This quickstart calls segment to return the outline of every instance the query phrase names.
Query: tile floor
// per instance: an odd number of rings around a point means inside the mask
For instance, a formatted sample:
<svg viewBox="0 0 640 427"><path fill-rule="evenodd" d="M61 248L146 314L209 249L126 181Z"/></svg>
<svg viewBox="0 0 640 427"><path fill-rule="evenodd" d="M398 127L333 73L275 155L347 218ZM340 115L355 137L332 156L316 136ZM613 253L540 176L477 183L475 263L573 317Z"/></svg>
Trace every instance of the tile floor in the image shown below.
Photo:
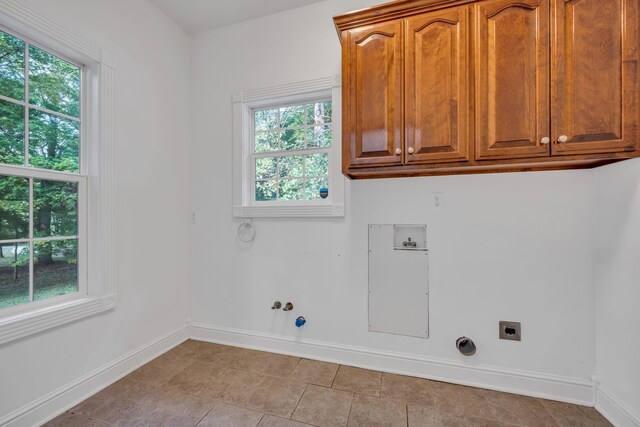
<svg viewBox="0 0 640 427"><path fill-rule="evenodd" d="M285 427L308 426L530 426L559 427L570 426L593 427L611 425L592 408L385 373L300 358L189 340L147 364L48 423L47 427L165 426L174 427L236 426Z"/></svg>

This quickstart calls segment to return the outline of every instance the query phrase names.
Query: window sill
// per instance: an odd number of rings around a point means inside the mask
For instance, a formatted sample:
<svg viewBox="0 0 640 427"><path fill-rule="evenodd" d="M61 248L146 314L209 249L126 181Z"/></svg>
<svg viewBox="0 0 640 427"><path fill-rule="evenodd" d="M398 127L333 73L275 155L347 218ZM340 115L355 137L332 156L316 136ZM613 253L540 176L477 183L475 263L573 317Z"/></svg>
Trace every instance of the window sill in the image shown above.
<svg viewBox="0 0 640 427"><path fill-rule="evenodd" d="M0 319L0 345L16 340L90 316L115 308L116 302L116 294L99 297L85 297L62 303L40 308L30 311L13 315Z"/></svg>
<svg viewBox="0 0 640 427"><path fill-rule="evenodd" d="M234 217L281 217L299 217L303 218L307 217L345 217L344 204L327 204L325 205L289 206L284 205L276 206L234 206L233 213Z"/></svg>

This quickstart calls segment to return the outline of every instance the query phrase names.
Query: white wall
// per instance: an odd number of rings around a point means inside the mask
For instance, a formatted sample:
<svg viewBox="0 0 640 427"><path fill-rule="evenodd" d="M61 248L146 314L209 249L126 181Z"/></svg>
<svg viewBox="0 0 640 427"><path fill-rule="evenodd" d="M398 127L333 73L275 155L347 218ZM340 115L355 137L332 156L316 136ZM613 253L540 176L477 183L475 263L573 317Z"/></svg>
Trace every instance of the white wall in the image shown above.
<svg viewBox="0 0 640 427"><path fill-rule="evenodd" d="M117 61L116 121L117 125L115 173L119 210L117 214L118 306L112 311L0 347L0 418L161 336L184 325L188 315L187 206L188 171L189 38L147 1L111 0L27 0L25 3L71 30L110 50Z"/></svg>
<svg viewBox="0 0 640 427"><path fill-rule="evenodd" d="M640 409L638 346L636 331L618 326L640 324L637 312L640 242L640 160L629 161L592 171L579 171L354 181L346 182L347 217L343 219L311 220L256 220L257 238L252 246L239 245L235 232L240 221L231 217L231 94L236 91L339 74L340 47L331 16L379 2L375 0L334 0L198 35L192 41L146 0L23 0L28 4L112 51L118 60L117 156L119 305L114 311L0 347L0 366L16 369L0 369L0 416L11 412L181 326L189 314L195 323L244 331L256 335L292 337L301 342L318 342L396 352L512 372L521 370L588 381L597 368L603 388L627 409ZM431 338L424 340L367 332L367 225L371 223L424 223L429 225L431 313ZM516 343L497 340L497 320L522 321L524 341ZM464 334L475 339L479 352L472 358L462 358L453 347L454 339ZM273 312L268 308L274 299L294 301L295 313ZM432 191L444 193L444 205L436 210L429 201ZM186 228L187 205L198 212L198 223ZM293 327L293 319L302 313L309 321L303 329Z"/></svg>
<svg viewBox="0 0 640 427"><path fill-rule="evenodd" d="M601 382L601 388L605 395L598 399L598 409L615 412L606 406L611 399L631 413L640 426L640 342L638 330L640 326L640 158L597 169L596 174L596 207L597 213L596 246L597 261L595 295L596 299L598 372ZM619 413L621 425L624 418Z"/></svg>
<svg viewBox="0 0 640 427"><path fill-rule="evenodd" d="M331 17L378 1L330 0L318 4L197 35L192 43L192 205L201 220L192 226L190 264L193 286L191 314L194 322L262 334L279 334L303 340L319 340L338 345L356 345L379 351L395 351L468 364L537 372L588 380L595 371L595 333L593 287L593 186L590 171L581 171L349 181L346 190L347 217L343 219L309 220L255 220L256 240L252 247L241 246L236 239L236 229L240 221L231 217L231 93L243 90L340 74L340 45ZM425 223L429 226L431 339L425 340L367 332L367 227L371 223ZM498 341L498 320L522 321L523 342ZM274 299L294 301L296 315L303 314L309 321L302 331L293 326L295 316L269 310ZM455 339L463 334L477 341L478 355L464 359L454 347ZM437 211L429 201L431 191L444 192L444 206Z"/></svg>

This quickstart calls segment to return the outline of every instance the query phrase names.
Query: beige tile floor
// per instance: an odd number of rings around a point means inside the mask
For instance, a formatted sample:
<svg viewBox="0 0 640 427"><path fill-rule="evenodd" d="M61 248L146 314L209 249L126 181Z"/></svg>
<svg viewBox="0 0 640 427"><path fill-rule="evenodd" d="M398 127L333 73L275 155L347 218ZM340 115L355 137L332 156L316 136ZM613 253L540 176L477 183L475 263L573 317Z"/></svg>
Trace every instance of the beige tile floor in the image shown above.
<svg viewBox="0 0 640 427"><path fill-rule="evenodd" d="M285 427L308 426L528 426L561 427L570 426L593 427L611 425L592 408L385 373L300 358L189 340L147 364L48 423L47 427L150 426L218 426Z"/></svg>

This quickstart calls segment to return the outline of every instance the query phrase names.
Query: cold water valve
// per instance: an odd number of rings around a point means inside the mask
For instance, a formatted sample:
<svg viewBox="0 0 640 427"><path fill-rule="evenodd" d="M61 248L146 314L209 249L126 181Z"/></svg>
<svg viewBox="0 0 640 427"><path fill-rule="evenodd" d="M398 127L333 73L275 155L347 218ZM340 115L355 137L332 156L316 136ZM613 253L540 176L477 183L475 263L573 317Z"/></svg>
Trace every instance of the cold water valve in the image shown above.
<svg viewBox="0 0 640 427"><path fill-rule="evenodd" d="M300 328L301 327L306 323L306 319L302 316L300 316L296 319L295 323L296 327Z"/></svg>

